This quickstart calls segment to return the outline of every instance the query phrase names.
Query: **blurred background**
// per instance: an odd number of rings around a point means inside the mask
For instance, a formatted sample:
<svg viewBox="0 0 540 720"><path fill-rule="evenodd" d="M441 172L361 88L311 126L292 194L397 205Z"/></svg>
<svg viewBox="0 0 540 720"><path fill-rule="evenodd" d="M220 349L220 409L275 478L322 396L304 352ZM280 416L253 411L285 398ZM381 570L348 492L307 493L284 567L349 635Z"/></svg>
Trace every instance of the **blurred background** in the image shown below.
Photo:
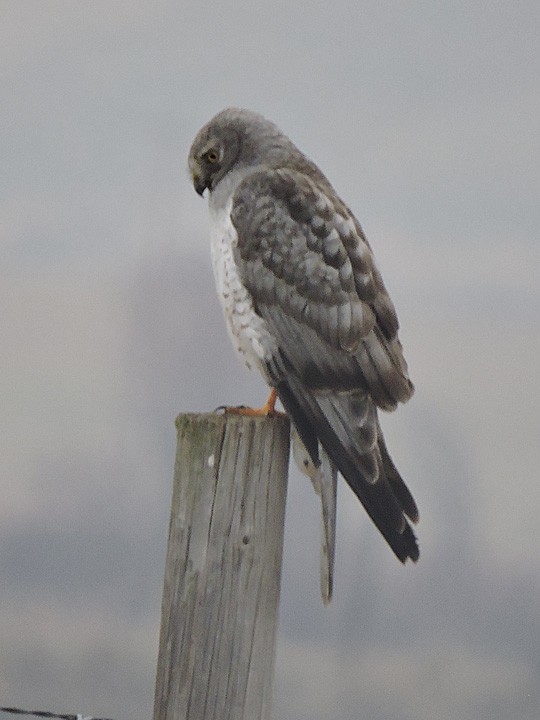
<svg viewBox="0 0 540 720"><path fill-rule="evenodd" d="M509 720L537 720L540 706L539 389L540 44L540 7L537 2L334 1L330 2L190 2L4 0L0 7L0 309L0 492L0 704L134 720L151 714L175 445L174 418L181 411L210 411L220 404L261 404L267 388L239 364L226 335L210 271L207 205L193 192L185 159L197 129L228 104L248 107L269 116L322 168L364 227L400 316L403 343L417 392L410 403L382 419L390 451L419 503L421 560L401 568L343 481L340 485L335 601L325 610L319 596L319 506L307 480L291 469L275 689L275 720Z"/></svg>

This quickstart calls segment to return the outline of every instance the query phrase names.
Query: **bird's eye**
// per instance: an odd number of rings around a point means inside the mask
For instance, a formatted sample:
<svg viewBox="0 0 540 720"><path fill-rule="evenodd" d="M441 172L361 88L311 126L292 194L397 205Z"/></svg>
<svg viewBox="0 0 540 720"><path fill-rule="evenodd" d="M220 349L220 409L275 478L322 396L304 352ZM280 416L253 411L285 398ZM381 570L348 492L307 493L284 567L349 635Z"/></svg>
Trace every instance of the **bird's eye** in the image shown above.
<svg viewBox="0 0 540 720"><path fill-rule="evenodd" d="M206 158L208 162L212 164L216 164L218 162L219 158L218 152L215 150L211 150L206 153Z"/></svg>

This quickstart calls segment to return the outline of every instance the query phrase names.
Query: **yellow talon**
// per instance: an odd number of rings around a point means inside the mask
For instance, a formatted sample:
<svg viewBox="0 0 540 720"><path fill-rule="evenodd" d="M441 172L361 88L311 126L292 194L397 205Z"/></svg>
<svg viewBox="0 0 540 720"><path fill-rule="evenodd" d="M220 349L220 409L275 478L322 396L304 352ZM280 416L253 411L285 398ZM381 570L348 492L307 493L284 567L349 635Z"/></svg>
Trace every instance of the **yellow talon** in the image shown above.
<svg viewBox="0 0 540 720"><path fill-rule="evenodd" d="M244 415L249 416L260 416L277 415L286 416L286 414L275 410L275 406L278 396L275 388L271 388L267 401L261 408L253 408L241 406L237 407L225 407L224 410L227 413Z"/></svg>

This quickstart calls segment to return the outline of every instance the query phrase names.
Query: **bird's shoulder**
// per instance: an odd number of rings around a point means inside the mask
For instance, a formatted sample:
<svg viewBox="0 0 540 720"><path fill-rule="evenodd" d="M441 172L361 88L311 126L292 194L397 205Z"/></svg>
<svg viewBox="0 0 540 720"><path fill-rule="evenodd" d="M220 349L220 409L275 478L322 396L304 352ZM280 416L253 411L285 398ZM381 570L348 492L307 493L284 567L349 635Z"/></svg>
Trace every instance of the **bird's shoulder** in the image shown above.
<svg viewBox="0 0 540 720"><path fill-rule="evenodd" d="M373 254L354 217L333 191L313 177L289 167L259 171L246 177L236 190L231 211L231 221L237 233L234 255L239 274L258 311L271 326L276 336L301 338L297 367L309 366L314 357L326 357L333 367L340 367L339 380L334 383L336 387L350 387L349 382L358 382L358 366L367 375L369 388L381 407L394 407L396 401L410 396L412 390L398 338L398 320L394 306L376 266ZM390 394L380 377L397 379L399 387ZM317 378L327 379L335 372L319 362ZM308 373L313 384L315 375L310 369Z"/></svg>
<svg viewBox="0 0 540 720"><path fill-rule="evenodd" d="M259 208L266 199L279 203L298 221L308 222L313 215L319 215L329 221L335 213L353 221L362 236L362 231L352 213L339 197L330 183L315 165L306 160L305 163L295 163L290 166L276 167L260 167L243 177L236 187L233 197L234 203L239 213Z"/></svg>
<svg viewBox="0 0 540 720"><path fill-rule="evenodd" d="M238 235L238 261L247 262L262 258L266 267L274 266L279 275L284 272L292 277L299 277L298 270L313 270L302 275L312 285L315 295L322 289L319 279L334 277L341 290L352 291L354 296L367 307L371 307L384 336L390 339L397 335L399 325L396 312L376 265L372 250L357 219L316 166L307 159L290 167L260 168L244 177L236 186L230 207L231 221Z"/></svg>
<svg viewBox="0 0 540 720"><path fill-rule="evenodd" d="M231 220L238 233L239 250L244 260L259 256L275 257L287 250L287 257L300 261L309 258L312 264L338 271L340 283L344 289L353 289L364 302L374 301L377 290L375 281L376 271L372 251L357 220L320 171L308 167L287 167L260 169L244 178L237 187L232 197Z"/></svg>

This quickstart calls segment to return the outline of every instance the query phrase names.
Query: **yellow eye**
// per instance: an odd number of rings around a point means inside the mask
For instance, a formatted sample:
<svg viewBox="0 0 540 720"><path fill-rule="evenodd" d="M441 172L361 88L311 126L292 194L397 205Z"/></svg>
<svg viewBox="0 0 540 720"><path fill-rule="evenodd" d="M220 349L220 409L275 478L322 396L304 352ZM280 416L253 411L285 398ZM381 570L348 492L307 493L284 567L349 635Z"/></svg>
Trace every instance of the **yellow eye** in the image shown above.
<svg viewBox="0 0 540 720"><path fill-rule="evenodd" d="M206 157L207 161L212 164L214 164L218 162L219 158L218 152L215 150L211 150L207 152Z"/></svg>

